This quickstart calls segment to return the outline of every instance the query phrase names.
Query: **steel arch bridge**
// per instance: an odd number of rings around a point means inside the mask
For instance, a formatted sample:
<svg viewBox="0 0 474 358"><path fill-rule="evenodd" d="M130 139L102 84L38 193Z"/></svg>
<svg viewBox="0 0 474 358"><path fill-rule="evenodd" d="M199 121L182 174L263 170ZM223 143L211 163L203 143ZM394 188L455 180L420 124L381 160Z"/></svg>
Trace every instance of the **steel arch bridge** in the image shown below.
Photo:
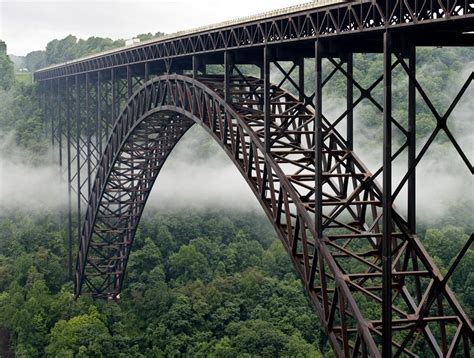
<svg viewBox="0 0 474 358"><path fill-rule="evenodd" d="M228 155L252 189L286 249L337 356L409 356L471 356L473 336L473 325L447 284L474 239L472 234L443 277L416 235L416 168L439 133L445 133L472 176L474 167L450 130L450 116L472 83L474 72L470 73L446 112L441 114L416 77L416 46L473 46L474 1L398 1L354 1L323 1L182 33L40 70L34 74L44 101L44 112L61 168L69 183L69 236L74 237L73 222L77 219L78 250L74 274L76 298L85 293L97 298L115 299L119 297L134 236L153 184L172 149L194 123L204 128ZM363 101L369 101L379 112L383 130L383 164L371 173L354 151L354 109ZM365 88L353 77L354 53L383 53L383 70L376 81ZM323 89L339 76L345 78L344 109L336 119L324 112ZM437 126L420 151L416 151L417 94L433 114ZM406 73L406 124L393 118L392 90L395 69ZM401 180L392 179L392 162L404 158L408 169ZM314 61L314 91L305 87L305 59ZM405 189L409 200L406 217L395 207ZM375 89L383 85L383 102L379 102ZM251 75L243 67L250 65L259 70ZM275 74L279 74L279 83L270 83ZM392 138L402 136L401 145Z"/></svg>

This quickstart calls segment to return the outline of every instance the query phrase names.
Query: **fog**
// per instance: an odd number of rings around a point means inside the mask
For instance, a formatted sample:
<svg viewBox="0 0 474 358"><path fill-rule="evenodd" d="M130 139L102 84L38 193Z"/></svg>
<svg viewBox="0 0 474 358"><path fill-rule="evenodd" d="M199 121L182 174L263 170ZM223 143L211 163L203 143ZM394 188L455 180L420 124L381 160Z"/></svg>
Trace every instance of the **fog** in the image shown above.
<svg viewBox="0 0 474 358"><path fill-rule="evenodd" d="M417 167L416 172L416 180L417 216L419 220L431 222L446 215L451 206L460 202L474 202L474 182L470 172L452 145L448 144L441 144L438 139L430 148ZM381 153L373 150L362 149L356 152L373 174L381 167ZM406 160L407 154L405 150L392 165L393 177L393 190L395 190L407 171ZM395 200L394 204L402 213L406 213L407 201L407 188L406 184ZM377 182L381 184L383 174L379 174ZM470 142L474 141L471 135Z"/></svg>
<svg viewBox="0 0 474 358"><path fill-rule="evenodd" d="M203 209L207 207L217 207L241 210L259 210L260 206L246 182L232 162L218 145L206 138L207 134L196 124L176 147L165 164L155 184L147 205L147 210L186 208ZM0 214L10 211L62 210L67 208L67 186L65 180L60 180L59 168L56 163L33 166L28 164L27 154L12 145L12 141L3 139L0 143L0 148L9 147L9 156L0 154ZM420 220L442 217L451 204L458 201L474 201L473 179L466 166L452 146L435 142L417 168L417 207ZM359 145L356 152L371 171L375 172L381 164L381 147L379 151ZM192 138L198 137L209 142L206 156L197 160ZM404 159L393 162L394 183L399 183L406 170ZM406 206L406 191L402 191L396 201L396 205L404 212ZM464 151L473 150L473 137L470 133L462 141L471 145ZM466 113L474 113L473 103L466 102ZM406 151L401 157L406 159Z"/></svg>
<svg viewBox="0 0 474 358"><path fill-rule="evenodd" d="M67 207L67 185L65 180L60 180L58 165L51 163L39 165L31 165L28 153L22 150L15 145L12 135L5 136L0 133L0 214L4 214L16 211L26 212L63 210Z"/></svg>
<svg viewBox="0 0 474 358"><path fill-rule="evenodd" d="M197 124L190 130L176 147L165 164L154 186L147 208L152 209L218 207L242 210L260 210L258 202L244 179L224 152ZM61 181L58 164L50 161L42 165L30 166L27 154L15 146L12 137L0 134L0 214L10 210L32 211L37 210L58 210L67 208L67 195L66 172ZM474 203L473 176L442 130L417 168L417 209L419 220L427 220L431 222L446 215L451 205L460 202ZM471 162L474 156L474 122L472 117L474 112L474 86L471 84L448 121L448 126ZM365 127L360 112L355 110L355 151L372 172L376 171L382 164L382 143L373 144L377 129ZM474 62L469 62L459 74L459 78L449 82L457 85L447 85L444 95L453 98L474 67ZM339 98L328 98L324 103L324 112L330 118L336 119L346 104ZM406 150L393 164L394 190L406 171L406 159L407 155ZM395 203L402 213L406 210L406 190L402 190ZM417 151L418 153L427 138L418 140ZM342 132L346 131L344 121L337 128ZM394 145L393 152L398 148ZM443 114L445 109L439 109ZM381 175L377 180L381 182ZM380 113L380 126L382 117Z"/></svg>
<svg viewBox="0 0 474 358"><path fill-rule="evenodd" d="M221 148L207 137L207 133L198 126L194 126L176 147L165 164L155 184L147 205L147 209L172 209L188 207L195 208L218 207L241 210L259 210L260 206L242 176ZM67 209L67 172L64 172L61 179L59 166L55 163L36 165L31 165L28 154L15 146L12 136L5 137L0 135L0 214L16 211L29 212L41 210L53 211ZM196 162L196 155L193 147L197 137L207 141L210 148L205 157ZM73 203L76 195L73 194Z"/></svg>
<svg viewBox="0 0 474 358"><path fill-rule="evenodd" d="M468 211L474 204L474 178L469 169L443 130L441 130L416 168L417 218L421 221L433 222L445 216L454 204L469 203ZM474 164L474 100L474 85L472 81L446 123L448 128L470 162ZM356 110L354 116L355 130L355 151L373 174L382 166L382 143L373 147L377 129L364 126L360 111ZM456 78L452 78L446 85L445 91L441 95L448 99L450 104L474 69L474 62L468 62ZM393 163L393 191L397 187L407 170L407 149ZM395 201L395 205L404 213L407 205L406 184ZM417 138L417 156L429 138ZM440 106L436 108L440 115L444 115L448 108ZM393 139L392 154L398 150L399 146ZM394 91L407 88L406 84L398 84ZM419 73L429 71L430 67L420 66ZM428 97L433 100L439 94L427 92ZM393 125L392 131L396 135L398 131ZM382 175L378 176L378 183L382 182ZM436 119L431 114L433 127ZM380 131L382 124L382 114L380 114ZM417 93L418 99L422 98ZM430 76L419 76L426 78Z"/></svg>
<svg viewBox="0 0 474 358"><path fill-rule="evenodd" d="M257 200L241 174L221 147L211 139L201 127L195 124L185 135L172 152L157 179L146 207L153 209L188 207L194 208L217 207L245 210L254 210L260 207ZM196 158L196 141L205 141L207 146L206 155L200 158Z"/></svg>

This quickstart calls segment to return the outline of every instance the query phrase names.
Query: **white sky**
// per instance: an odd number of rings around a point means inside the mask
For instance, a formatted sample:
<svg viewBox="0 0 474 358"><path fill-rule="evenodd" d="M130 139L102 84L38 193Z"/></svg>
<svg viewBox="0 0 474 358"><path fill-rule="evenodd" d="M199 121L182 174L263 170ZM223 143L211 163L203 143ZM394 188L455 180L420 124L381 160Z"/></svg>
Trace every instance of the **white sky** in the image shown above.
<svg viewBox="0 0 474 358"><path fill-rule="evenodd" d="M79 38L87 38L93 36L127 39L141 33L155 33L159 31L167 33L171 33L266 11L307 2L308 0L160 0L87 0L83 1L75 0L0 0L0 39L7 43L9 54L24 55L31 51L44 49L47 43L56 38L63 38L71 33Z"/></svg>

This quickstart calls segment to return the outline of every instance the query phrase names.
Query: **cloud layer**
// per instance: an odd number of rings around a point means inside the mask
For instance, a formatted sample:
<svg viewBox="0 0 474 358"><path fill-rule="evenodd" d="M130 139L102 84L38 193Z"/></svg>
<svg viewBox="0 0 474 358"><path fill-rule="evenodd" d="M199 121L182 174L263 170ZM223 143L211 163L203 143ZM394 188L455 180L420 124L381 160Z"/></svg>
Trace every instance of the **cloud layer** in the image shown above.
<svg viewBox="0 0 474 358"><path fill-rule="evenodd" d="M176 147L165 164L156 182L147 205L152 208L186 207L197 208L202 208L210 206L243 210L260 208L257 200L240 173L222 149L215 143L209 139L203 129L196 125L190 130ZM206 146L208 146L205 158L196 161L196 155L191 139L196 136L207 141Z"/></svg>
<svg viewBox="0 0 474 358"><path fill-rule="evenodd" d="M52 164L36 166L29 164L28 154L15 146L10 138L3 138L0 142L0 214L8 214L9 212L18 211L30 212L42 210L50 211L63 209L67 207L67 185L65 181L60 179L59 168L56 164ZM5 155L6 151L1 149L8 148L8 155Z"/></svg>

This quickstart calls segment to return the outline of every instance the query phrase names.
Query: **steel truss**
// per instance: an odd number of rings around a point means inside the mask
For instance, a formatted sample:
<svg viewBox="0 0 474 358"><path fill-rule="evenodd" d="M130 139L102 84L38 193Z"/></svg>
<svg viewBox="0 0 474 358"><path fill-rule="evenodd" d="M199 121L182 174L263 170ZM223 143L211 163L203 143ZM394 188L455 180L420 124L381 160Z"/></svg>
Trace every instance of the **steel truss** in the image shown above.
<svg viewBox="0 0 474 358"><path fill-rule="evenodd" d="M75 220L78 224L79 245L74 277L76 298L87 293L95 298L119 299L135 233L151 189L170 152L192 125L199 124L218 142L239 170L262 205L291 259L336 355L341 357L374 356L470 356L474 328L447 284L474 239L472 234L443 277L416 235L416 168L438 135L444 132L472 175L474 167L450 130L450 117L474 79L472 72L444 114L440 113L416 78L416 45L422 41L435 45L451 44L445 33L458 20L466 31L472 28L473 1L368 1L364 0L154 43L39 72L45 114L63 177L67 177L69 197L69 262L71 267ZM383 165L371 173L354 151L354 112L364 100L380 112L383 125ZM364 87L353 77L353 52L383 52L383 73L371 84ZM406 124L394 118L392 111L392 71L402 69L408 79ZM323 89L337 77L343 75L346 87L345 106L341 114L333 118L326 112ZM420 150L416 150L416 96L422 100L437 122L434 130ZM443 31L420 41L422 33L417 31L410 40L404 33L391 30L420 24L443 23ZM315 69L314 90L305 87L304 58L314 58ZM392 179L392 163L405 157L407 170L399 182ZM365 43L338 42L337 34L363 32ZM408 199L406 219L395 206L405 191ZM472 44L472 37L453 34L454 42L464 45ZM220 65L221 74L210 74L206 65ZM241 65L254 65L255 75L247 75ZM379 102L375 92L383 85L383 101ZM271 84L270 75L279 74L279 82ZM240 50L214 52L223 48ZM319 38L315 43L305 40ZM285 47L294 42L296 47Z"/></svg>
<svg viewBox="0 0 474 358"><path fill-rule="evenodd" d="M327 333L335 352L340 356L375 356L392 349L395 355L414 356L425 349L436 355L451 356L457 351L469 355L472 325L446 284L463 254L456 259L447 276L443 278L416 236L413 222L409 223L387 204L397 197L397 189L391 195L375 181L383 173L384 184L392 184L387 167L408 146L413 145L413 137L383 109L390 107L388 94L382 106L372 97L371 90L383 80L386 88L390 88L389 77L393 68L400 65L413 75L413 52L408 65L402 56L386 57L385 74L365 91L351 76L352 60L328 58L335 70L323 79L321 69L324 47L319 41L316 46L316 110L306 102L312 97L299 90L300 85L286 72L284 79L297 88L303 101L268 82L271 57L264 49L263 79L243 76L227 55L225 76L201 74L197 79L179 75L164 75L146 83L131 98L116 122L98 168L80 238L75 280L76 296L90 293L93 297L114 299L119 296L135 232L151 188L169 154L185 132L196 122L204 127L223 148L238 168L261 203L289 254ZM322 114L322 86L329 81L336 71L347 76L348 94L354 86L384 112L386 127L396 127L407 135L407 142L393 154L386 150L384 167L372 174L350 148L353 142L352 113L361 99L349 100L347 108L339 118L331 121ZM334 127L344 119L348 124L346 133L339 133ZM413 88L423 91L415 79L409 88L413 100ZM387 328L391 338L388 344L384 341ZM409 168L405 181L414 180ZM419 156L410 160L413 166L420 160ZM452 107L456 104L465 90L464 86ZM392 135L385 133L386 143ZM390 226L385 219L389 214Z"/></svg>
<svg viewBox="0 0 474 358"><path fill-rule="evenodd" d="M339 4L283 15L261 20L179 36L169 39L123 49L56 67L42 70L35 73L35 80L43 80L117 67L143 63L151 61L178 58L184 56L227 50L243 49L268 44L287 44L325 37L375 32L387 29L405 29L422 25L451 26L457 21L465 21L472 18L474 11L474 0L441 0L437 1L403 0L360 0L358 1L346 1ZM456 40L451 33L451 41Z"/></svg>

